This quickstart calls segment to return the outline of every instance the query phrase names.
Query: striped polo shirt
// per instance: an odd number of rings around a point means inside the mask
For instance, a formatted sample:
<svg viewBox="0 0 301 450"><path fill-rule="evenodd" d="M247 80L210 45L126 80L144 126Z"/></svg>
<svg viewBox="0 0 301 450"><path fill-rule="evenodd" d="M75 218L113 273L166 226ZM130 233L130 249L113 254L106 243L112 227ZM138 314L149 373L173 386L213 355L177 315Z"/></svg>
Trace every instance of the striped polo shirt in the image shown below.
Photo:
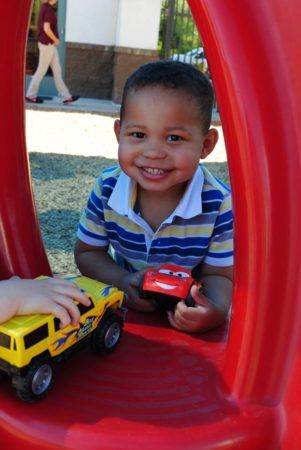
<svg viewBox="0 0 301 450"><path fill-rule="evenodd" d="M148 266L169 263L192 269L202 262L214 266L233 266L233 222L230 190L201 164L188 184L182 199L174 211L160 226L155 232L139 213L136 200L137 194L136 183L125 174L119 166L104 170L96 181L87 203L86 208L82 215L78 229L77 237L86 244L94 246L109 246L112 255L117 263L130 271L140 270Z"/></svg>

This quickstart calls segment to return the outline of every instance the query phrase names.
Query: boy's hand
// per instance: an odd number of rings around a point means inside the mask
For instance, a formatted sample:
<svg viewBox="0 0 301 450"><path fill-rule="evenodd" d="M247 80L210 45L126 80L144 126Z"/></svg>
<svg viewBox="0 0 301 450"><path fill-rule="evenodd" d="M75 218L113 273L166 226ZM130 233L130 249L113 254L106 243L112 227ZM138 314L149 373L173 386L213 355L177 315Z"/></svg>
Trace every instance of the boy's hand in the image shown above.
<svg viewBox="0 0 301 450"><path fill-rule="evenodd" d="M142 281L144 275L147 269L145 269L135 273L129 273L124 276L122 282L122 290L126 295L126 300L125 305L130 308L135 309L139 311L146 312L151 312L155 310L157 306L156 302L154 301L145 300L140 298L138 293L139 291L139 287Z"/></svg>
<svg viewBox="0 0 301 450"><path fill-rule="evenodd" d="M91 303L86 295L82 293L79 287L68 281L58 278L51 278L40 280L31 280L14 277L7 281L7 286L9 295L17 304L15 315L25 315L37 313L43 314L47 314L51 313L61 321L60 327L64 328L71 323L77 325L80 318L79 310L74 301L75 300L87 306Z"/></svg>
<svg viewBox="0 0 301 450"><path fill-rule="evenodd" d="M168 310L168 320L173 327L181 331L188 332L204 332L221 324L227 318L227 313L200 292L197 286L192 286L191 290L191 294L195 302L195 307L187 307L183 301L180 301L176 306L174 312Z"/></svg>

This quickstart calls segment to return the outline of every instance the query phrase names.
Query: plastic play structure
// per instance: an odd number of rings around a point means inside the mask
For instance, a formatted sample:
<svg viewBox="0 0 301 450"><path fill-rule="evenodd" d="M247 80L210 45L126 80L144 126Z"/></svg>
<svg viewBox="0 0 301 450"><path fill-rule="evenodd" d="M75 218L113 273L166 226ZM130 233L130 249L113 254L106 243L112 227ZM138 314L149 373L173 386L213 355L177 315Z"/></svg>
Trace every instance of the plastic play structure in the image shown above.
<svg viewBox="0 0 301 450"><path fill-rule="evenodd" d="M88 352L75 357L62 367L56 389L41 403L33 405L23 404L13 398L3 379L0 388L0 447L22 450L58 449L99 450L117 449L278 450L299 450L301 446L301 350L300 331L301 305L301 201L301 54L300 35L301 11L299 0L232 1L218 0L189 0L190 6L203 39L217 95L227 146L235 215L235 282L233 316L228 330L220 329L202 336L189 336L171 329L164 318L129 313L122 343L114 354L103 360ZM2 4L0 56L1 102L0 140L1 146L1 192L0 221L1 275L35 276L50 273L33 206L24 135L24 58L27 29L31 0L11 0Z"/></svg>

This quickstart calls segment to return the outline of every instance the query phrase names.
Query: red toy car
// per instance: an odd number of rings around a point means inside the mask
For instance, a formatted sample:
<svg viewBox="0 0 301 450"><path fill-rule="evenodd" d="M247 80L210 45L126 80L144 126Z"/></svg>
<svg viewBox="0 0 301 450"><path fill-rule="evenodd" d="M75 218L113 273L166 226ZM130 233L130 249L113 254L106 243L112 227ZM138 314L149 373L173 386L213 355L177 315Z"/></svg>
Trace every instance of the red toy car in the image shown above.
<svg viewBox="0 0 301 450"><path fill-rule="evenodd" d="M151 269L147 270L143 278L139 292L140 297L144 299L154 300L158 302L159 307L169 309L173 309L180 300L185 300L185 304L188 306L194 306L195 303L190 293L192 285L196 285L201 289L201 284L192 278L191 271L185 268L169 264L165 264L155 269Z"/></svg>

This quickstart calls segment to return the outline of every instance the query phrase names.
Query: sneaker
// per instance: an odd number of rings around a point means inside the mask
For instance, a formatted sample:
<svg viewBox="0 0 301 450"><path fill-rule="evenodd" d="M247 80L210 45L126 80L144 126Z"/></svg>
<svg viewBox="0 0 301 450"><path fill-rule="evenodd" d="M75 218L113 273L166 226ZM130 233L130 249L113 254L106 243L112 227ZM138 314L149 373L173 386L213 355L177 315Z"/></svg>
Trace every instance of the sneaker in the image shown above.
<svg viewBox="0 0 301 450"><path fill-rule="evenodd" d="M39 104L43 103L45 101L42 98L38 97L31 98L27 97L25 97L26 101L30 103Z"/></svg>
<svg viewBox="0 0 301 450"><path fill-rule="evenodd" d="M63 104L68 104L74 102L80 98L80 96L72 96L67 99L63 101Z"/></svg>

